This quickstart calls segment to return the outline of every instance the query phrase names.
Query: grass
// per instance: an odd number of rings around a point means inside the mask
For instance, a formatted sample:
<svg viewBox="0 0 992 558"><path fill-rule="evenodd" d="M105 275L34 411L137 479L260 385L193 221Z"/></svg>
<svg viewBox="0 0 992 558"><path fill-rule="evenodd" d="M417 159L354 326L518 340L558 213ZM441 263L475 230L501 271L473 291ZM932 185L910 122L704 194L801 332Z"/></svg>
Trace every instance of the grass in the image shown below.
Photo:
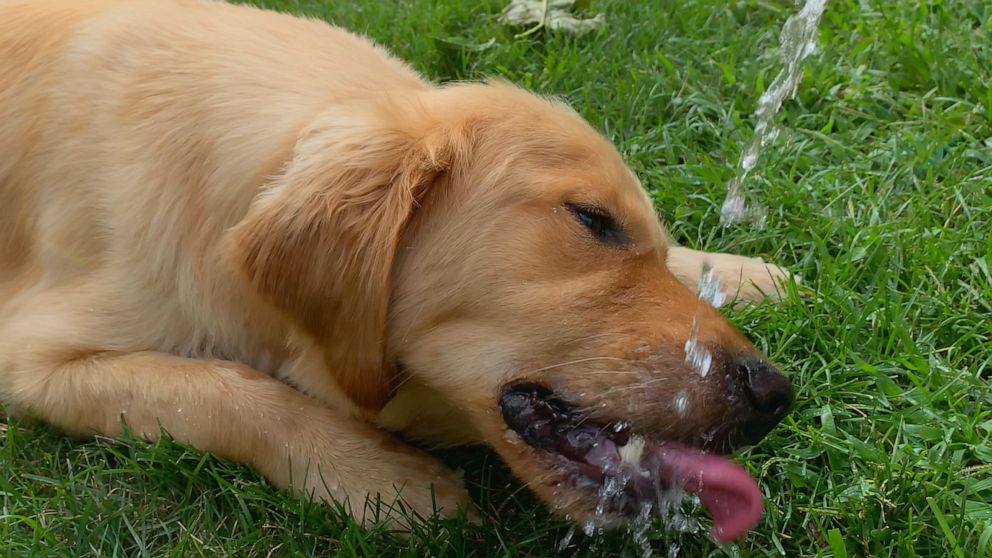
<svg viewBox="0 0 992 558"><path fill-rule="evenodd" d="M257 0L268 7L319 17L368 34L438 81L499 75L539 92L561 94L620 147L681 243L767 257L800 272L815 296L727 312L789 374L800 392L796 409L771 436L740 458L757 476L768 499L765 517L758 529L738 545L716 546L701 535L673 534L660 525L649 534L658 556L678 546L680 556L992 556L992 106L992 4L977 1L833 0L823 19L819 51L809 58L798 96L778 116L784 133L765 153L747 188L769 211L766 228L719 228L718 208L738 155L749 138L756 98L777 70L777 33L795 7L786 1L669 1L596 0L591 7L608 15L606 29L576 38L542 31L521 39L494 21L503 1L407 0L385 2ZM578 534L559 550L569 526L555 521L513 482L492 454L478 448L443 455L463 468L487 518L480 528L468 528L460 520L422 522L409 540L359 528L330 506L312 504L271 488L253 472L170 442L68 440L42 424L0 421L0 555L194 556L199 555L475 556L640 555L637 545L622 533L591 539ZM451 42L485 46L489 48L452 48Z"/></svg>

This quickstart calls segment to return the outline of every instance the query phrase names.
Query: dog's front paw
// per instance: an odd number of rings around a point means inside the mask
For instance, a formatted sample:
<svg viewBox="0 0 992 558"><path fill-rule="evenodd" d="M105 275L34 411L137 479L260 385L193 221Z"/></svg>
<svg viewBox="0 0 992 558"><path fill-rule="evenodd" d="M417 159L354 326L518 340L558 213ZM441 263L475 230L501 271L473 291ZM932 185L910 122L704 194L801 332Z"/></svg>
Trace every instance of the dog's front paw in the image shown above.
<svg viewBox="0 0 992 558"><path fill-rule="evenodd" d="M310 466L303 468L294 465L296 479L302 479L303 490L314 499L342 503L350 515L366 526L380 525L394 531L405 532L410 530L410 522L436 515L453 518L463 508L471 519L475 516L471 499L464 486L461 474L446 467L426 453L376 432L367 432L368 439L353 440L353 444L338 443L309 458ZM291 484L300 487L300 480L294 480Z"/></svg>
<svg viewBox="0 0 992 558"><path fill-rule="evenodd" d="M454 517L463 509L470 519L475 519L477 515L474 504L464 485L463 476L460 471L454 471L427 455L413 454L407 456L404 452L395 463L395 470L391 475L394 480L385 489L380 488L378 494L383 507L390 507L385 517L381 516L377 519L402 530L409 530L408 520L414 518L425 518L437 515L444 517Z"/></svg>
<svg viewBox="0 0 992 558"><path fill-rule="evenodd" d="M785 285L791 281L799 282L799 278L780 266L767 263L763 259L727 254L715 254L710 262L714 275L719 279L721 288L727 300L746 301L761 301L781 298L786 292Z"/></svg>

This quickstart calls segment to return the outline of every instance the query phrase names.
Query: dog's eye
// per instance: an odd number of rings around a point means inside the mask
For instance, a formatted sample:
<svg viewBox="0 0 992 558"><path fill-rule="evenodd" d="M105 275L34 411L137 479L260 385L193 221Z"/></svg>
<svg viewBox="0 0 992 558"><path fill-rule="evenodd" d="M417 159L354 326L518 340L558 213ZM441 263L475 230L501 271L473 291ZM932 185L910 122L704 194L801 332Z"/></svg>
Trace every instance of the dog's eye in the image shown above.
<svg viewBox="0 0 992 558"><path fill-rule="evenodd" d="M566 206L575 216L582 225L601 241L616 245L621 245L626 243L626 238L622 229L615 219L606 212L598 208L578 205L574 204L566 204Z"/></svg>

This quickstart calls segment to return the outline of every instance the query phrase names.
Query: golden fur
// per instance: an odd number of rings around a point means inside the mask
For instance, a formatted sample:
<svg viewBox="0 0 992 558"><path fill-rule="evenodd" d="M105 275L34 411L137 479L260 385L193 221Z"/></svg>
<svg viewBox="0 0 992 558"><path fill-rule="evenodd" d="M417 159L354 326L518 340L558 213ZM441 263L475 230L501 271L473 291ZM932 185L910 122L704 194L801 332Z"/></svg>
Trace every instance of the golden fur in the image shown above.
<svg viewBox="0 0 992 558"><path fill-rule="evenodd" d="M526 447L509 439L496 407L500 387L511 380L536 376L651 429L671 418L651 403L684 389L698 402L675 430L689 430L720 419L720 404L706 383L672 374L666 382L645 383L639 373L650 354L677 369L693 315L699 318L701 340L728 350L753 351L747 340L693 294L703 259L709 259L729 294L758 299L786 273L759 260L671 247L648 198L612 146L567 107L500 83L432 86L377 46L324 23L206 0L0 0L0 401L12 412L43 418L73 433L117 435L123 420L137 433L152 439L164 428L181 441L257 468L276 484L311 492L318 498L350 499L356 511L367 495L402 498L420 513L431 513L431 483L443 512L468 499L456 474L386 432L391 430L433 445L488 442L540 496L580 515L589 505L580 495L562 494ZM570 200L608 208L624 225L631 242L623 248L603 246L587 235L561 204Z"/></svg>

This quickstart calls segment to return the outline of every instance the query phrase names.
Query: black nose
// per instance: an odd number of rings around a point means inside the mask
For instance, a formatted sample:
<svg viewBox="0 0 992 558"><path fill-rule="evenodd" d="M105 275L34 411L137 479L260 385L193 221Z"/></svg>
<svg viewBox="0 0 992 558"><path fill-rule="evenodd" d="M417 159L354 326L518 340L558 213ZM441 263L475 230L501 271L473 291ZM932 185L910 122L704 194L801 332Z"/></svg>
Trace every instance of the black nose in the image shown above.
<svg viewBox="0 0 992 558"><path fill-rule="evenodd" d="M737 372L740 384L755 410L776 422L786 415L792 404L794 397L792 388L787 378L777 369L766 361L754 358L744 358L737 361Z"/></svg>

